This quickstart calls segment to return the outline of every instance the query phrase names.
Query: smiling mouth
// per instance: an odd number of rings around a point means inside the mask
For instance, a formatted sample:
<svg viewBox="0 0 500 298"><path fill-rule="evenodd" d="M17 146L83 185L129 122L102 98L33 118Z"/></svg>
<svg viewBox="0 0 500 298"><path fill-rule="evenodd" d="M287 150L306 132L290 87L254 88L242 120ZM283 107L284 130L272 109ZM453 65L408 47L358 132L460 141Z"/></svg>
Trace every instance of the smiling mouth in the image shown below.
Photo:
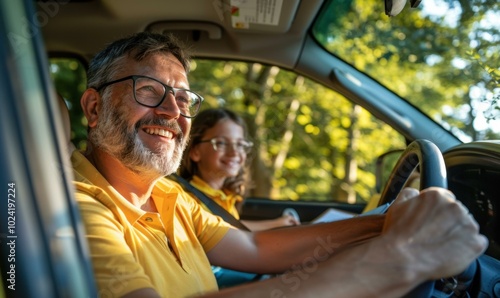
<svg viewBox="0 0 500 298"><path fill-rule="evenodd" d="M226 165L234 167L240 166L240 162L236 161L228 161L230 162L225 162Z"/></svg>
<svg viewBox="0 0 500 298"><path fill-rule="evenodd" d="M173 134L171 131L159 128L147 128L143 130L148 134L153 135L158 135L163 137L172 138L173 138Z"/></svg>

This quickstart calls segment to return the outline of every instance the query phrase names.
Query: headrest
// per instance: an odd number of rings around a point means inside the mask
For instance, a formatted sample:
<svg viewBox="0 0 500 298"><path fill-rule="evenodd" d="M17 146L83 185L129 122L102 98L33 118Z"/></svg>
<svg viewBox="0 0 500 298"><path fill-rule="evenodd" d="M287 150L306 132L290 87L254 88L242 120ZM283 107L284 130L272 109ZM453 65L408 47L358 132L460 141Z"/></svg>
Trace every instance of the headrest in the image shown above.
<svg viewBox="0 0 500 298"><path fill-rule="evenodd" d="M71 142L71 125L69 111L65 101L63 97L58 93L57 94L58 100L58 104L62 121L63 122L64 136L65 139L64 142L67 146L67 149L70 154L74 150L74 146Z"/></svg>

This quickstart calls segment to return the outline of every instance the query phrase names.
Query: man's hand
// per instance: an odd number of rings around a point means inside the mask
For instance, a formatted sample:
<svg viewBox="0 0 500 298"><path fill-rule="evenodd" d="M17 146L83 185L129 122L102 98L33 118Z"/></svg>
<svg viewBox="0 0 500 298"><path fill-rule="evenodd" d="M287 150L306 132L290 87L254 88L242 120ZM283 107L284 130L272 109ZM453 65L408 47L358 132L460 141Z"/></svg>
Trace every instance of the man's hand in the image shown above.
<svg viewBox="0 0 500 298"><path fill-rule="evenodd" d="M454 195L450 191L440 188L429 188L419 193L416 189L404 189L388 211L382 234L394 250L396 256L400 256L408 260L408 265L415 269L415 273L428 278L429 280L452 276L460 273L487 248L487 240L484 236L479 234L479 226L462 203L456 200Z"/></svg>

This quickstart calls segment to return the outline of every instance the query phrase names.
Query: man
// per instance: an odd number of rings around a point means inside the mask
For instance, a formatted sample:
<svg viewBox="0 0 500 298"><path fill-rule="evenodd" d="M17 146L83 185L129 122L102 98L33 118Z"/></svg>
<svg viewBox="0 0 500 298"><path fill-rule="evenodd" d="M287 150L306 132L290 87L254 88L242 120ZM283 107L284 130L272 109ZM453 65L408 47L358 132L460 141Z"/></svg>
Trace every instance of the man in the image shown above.
<svg viewBox="0 0 500 298"><path fill-rule="evenodd" d="M187 77L189 62L184 50L174 39L161 35L142 33L114 42L94 58L88 70L88 88L82 96L81 104L89 125L88 150L83 154L74 150L72 154L78 201L85 227L100 297L182 297L200 295L228 297L243 296L266 297L353 297L382 295L386 297L400 297L422 282L460 273L487 248L487 239L478 233L478 227L466 210L446 189L429 189L419 193L412 189L404 190L386 215L358 217L346 221L250 233L236 229L201 209L179 186L163 177L176 171L189 135L191 120L201 104L201 98L189 89ZM219 291L210 268L210 264L242 271L262 273L285 273L276 278Z"/></svg>

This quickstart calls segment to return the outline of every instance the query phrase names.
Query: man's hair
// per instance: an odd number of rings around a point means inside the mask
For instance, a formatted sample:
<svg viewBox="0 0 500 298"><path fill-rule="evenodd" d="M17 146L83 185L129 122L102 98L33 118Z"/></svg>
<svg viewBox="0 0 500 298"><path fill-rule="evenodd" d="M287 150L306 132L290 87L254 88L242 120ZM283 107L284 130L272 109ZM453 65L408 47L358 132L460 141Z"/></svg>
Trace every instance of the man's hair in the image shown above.
<svg viewBox="0 0 500 298"><path fill-rule="evenodd" d="M90 63L87 74L88 84L88 88L97 88L101 85L116 78L112 76L122 67L126 58L131 58L136 61L140 61L153 54L163 53L167 54L169 53L176 57L183 66L186 72L189 73L190 63L190 59L188 49L177 39L172 35L165 35L147 32L140 32L125 38L117 40L109 45L95 56Z"/></svg>
<svg viewBox="0 0 500 298"><path fill-rule="evenodd" d="M220 121L226 119L230 120L242 127L245 139L248 139L248 132L246 123L242 117L230 110L223 108L215 108L201 111L193 120L191 129L190 140L187 146L178 172L180 176L188 180L192 179L193 176L198 174L198 164L192 161L189 155L190 150L201 141L206 131L216 125ZM244 195L245 189L248 184L247 166L245 164L235 177L226 178L224 182L223 188L235 193L242 195ZM247 164L249 160L247 157Z"/></svg>

